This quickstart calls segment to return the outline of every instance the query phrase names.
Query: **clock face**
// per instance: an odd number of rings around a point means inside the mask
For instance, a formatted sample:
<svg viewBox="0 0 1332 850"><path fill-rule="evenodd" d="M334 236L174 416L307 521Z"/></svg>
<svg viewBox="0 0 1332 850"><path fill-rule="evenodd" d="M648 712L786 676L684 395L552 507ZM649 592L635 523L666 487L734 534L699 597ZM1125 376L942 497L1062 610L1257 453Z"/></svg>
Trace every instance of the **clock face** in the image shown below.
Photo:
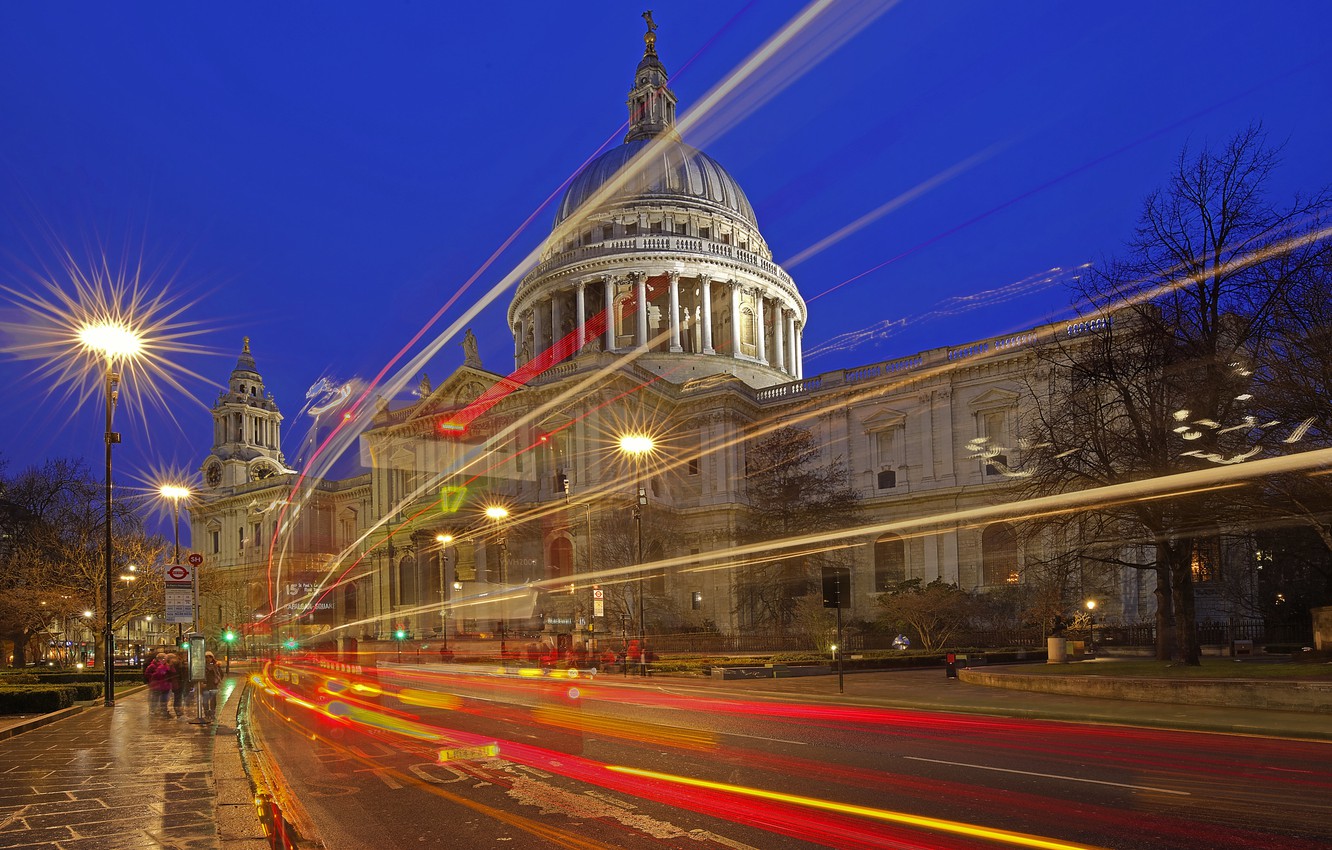
<svg viewBox="0 0 1332 850"><path fill-rule="evenodd" d="M221 465L215 462L208 465L205 471L206 481L210 487L215 487L219 485L222 477L222 470Z"/></svg>
<svg viewBox="0 0 1332 850"><path fill-rule="evenodd" d="M253 474L254 480L262 480L270 478L275 474L276 470L272 467L268 465L261 465L256 468Z"/></svg>

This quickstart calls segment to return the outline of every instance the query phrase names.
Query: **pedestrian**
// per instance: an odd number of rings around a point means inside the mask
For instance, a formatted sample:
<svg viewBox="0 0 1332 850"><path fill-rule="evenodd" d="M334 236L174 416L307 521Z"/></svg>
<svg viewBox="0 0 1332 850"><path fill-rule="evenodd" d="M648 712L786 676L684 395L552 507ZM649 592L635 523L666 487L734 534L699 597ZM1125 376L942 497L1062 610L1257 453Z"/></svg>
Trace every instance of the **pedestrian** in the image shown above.
<svg viewBox="0 0 1332 850"><path fill-rule="evenodd" d="M145 669L150 691L149 697L150 715L170 718L170 713L168 707L168 697L172 689L173 672L168 662L166 653L158 652L156 656Z"/></svg>
<svg viewBox="0 0 1332 850"><path fill-rule="evenodd" d="M213 653L209 650L205 655L205 676L203 684L203 707L206 720L211 721L215 720L217 696L222 679L222 672Z"/></svg>
<svg viewBox="0 0 1332 850"><path fill-rule="evenodd" d="M189 676L189 669L185 659L175 653L170 653L167 657L167 661L171 668L170 689L172 697L172 709L176 718L184 717L182 704L184 689Z"/></svg>

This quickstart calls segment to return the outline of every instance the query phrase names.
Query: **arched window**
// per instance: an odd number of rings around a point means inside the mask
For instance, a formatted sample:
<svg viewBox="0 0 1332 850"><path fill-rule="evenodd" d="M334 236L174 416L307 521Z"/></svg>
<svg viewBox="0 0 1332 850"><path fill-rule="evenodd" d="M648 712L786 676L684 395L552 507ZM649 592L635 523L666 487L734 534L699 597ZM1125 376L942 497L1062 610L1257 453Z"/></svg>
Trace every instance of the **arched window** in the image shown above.
<svg viewBox="0 0 1332 850"><path fill-rule="evenodd" d="M399 596L399 605L412 605L419 604L416 568L415 559L411 556L404 556L399 562L398 582Z"/></svg>
<svg viewBox="0 0 1332 850"><path fill-rule="evenodd" d="M357 586L355 581L345 582L343 586L344 603L343 608L344 619L348 621L354 620L359 617L357 593Z"/></svg>
<svg viewBox="0 0 1332 850"><path fill-rule="evenodd" d="M990 525L983 531L981 540L982 556L982 581L984 585L989 586L1018 583L1020 579L1018 556L1017 538L1012 526L1003 522Z"/></svg>
<svg viewBox="0 0 1332 850"><path fill-rule="evenodd" d="M558 537L551 541L547 569L548 578L557 579L573 576L573 553L571 540L564 537Z"/></svg>
<svg viewBox="0 0 1332 850"><path fill-rule="evenodd" d="M618 344L625 344L626 337L630 345L634 341L636 332L635 319L636 296L634 292L627 292L616 296L614 303L614 313L616 337L622 341Z"/></svg>
<svg viewBox="0 0 1332 850"><path fill-rule="evenodd" d="M906 580L905 548L903 539L894 534L889 533L881 536L874 544L874 592L885 592L897 584Z"/></svg>

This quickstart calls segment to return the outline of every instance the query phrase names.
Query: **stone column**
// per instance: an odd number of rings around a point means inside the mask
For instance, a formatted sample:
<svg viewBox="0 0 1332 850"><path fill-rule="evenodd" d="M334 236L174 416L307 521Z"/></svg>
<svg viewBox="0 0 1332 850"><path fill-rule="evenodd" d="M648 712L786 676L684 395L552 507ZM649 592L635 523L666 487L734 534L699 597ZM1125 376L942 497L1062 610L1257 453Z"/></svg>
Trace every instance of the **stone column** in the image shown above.
<svg viewBox="0 0 1332 850"><path fill-rule="evenodd" d="M741 353L740 330L740 298L741 288L739 283L734 280L728 280L727 285L730 297L731 336L732 357L738 357Z"/></svg>
<svg viewBox="0 0 1332 850"><path fill-rule="evenodd" d="M679 295L679 273L672 271L669 275L670 330L670 351L674 353L682 352L679 316L680 312Z"/></svg>
<svg viewBox="0 0 1332 850"><path fill-rule="evenodd" d="M778 307L774 319L774 345L776 360L775 367L782 372L786 370L786 360L784 348L785 342L784 326L787 320L787 312L784 308Z"/></svg>
<svg viewBox="0 0 1332 850"><path fill-rule="evenodd" d="M803 362L802 341L803 323L797 322L794 325L794 352L796 371L797 369L796 377L803 380Z"/></svg>
<svg viewBox="0 0 1332 850"><path fill-rule="evenodd" d="M786 324L787 338L786 342L787 366L787 372L793 377L798 377L798 362L796 354L796 337L794 311L786 313Z"/></svg>
<svg viewBox="0 0 1332 850"><path fill-rule="evenodd" d="M615 287L613 276L607 275L602 277L604 289L603 296L604 312L606 323L604 334L605 340L604 350L609 352L615 349L614 291Z"/></svg>
<svg viewBox="0 0 1332 850"><path fill-rule="evenodd" d="M702 318L701 322L702 342L702 353L708 355L715 354L712 339L712 310L710 284L712 279L704 274L700 279L700 290L702 301Z"/></svg>
<svg viewBox="0 0 1332 850"><path fill-rule="evenodd" d="M756 288L756 307L755 316L757 353L758 359L767 366L766 345L766 334L764 310L764 295L761 288Z"/></svg>
<svg viewBox="0 0 1332 850"><path fill-rule="evenodd" d="M532 309L533 339L533 347L532 356L535 358L545 351L544 332L542 319L543 317L543 306L540 301L534 301Z"/></svg>
<svg viewBox="0 0 1332 850"><path fill-rule="evenodd" d="M576 334L577 351L581 352L586 344L586 332L585 321L586 311L585 280L579 280L575 286Z"/></svg>
<svg viewBox="0 0 1332 850"><path fill-rule="evenodd" d="M552 293L550 304L551 332L551 347L556 348L563 336L563 320L561 300L561 294L558 290ZM555 362L565 359L561 356Z"/></svg>
<svg viewBox="0 0 1332 850"><path fill-rule="evenodd" d="M637 349L646 350L648 343L648 312L649 306L647 298L646 274L641 272L634 272L630 274L634 282L636 307L635 342Z"/></svg>

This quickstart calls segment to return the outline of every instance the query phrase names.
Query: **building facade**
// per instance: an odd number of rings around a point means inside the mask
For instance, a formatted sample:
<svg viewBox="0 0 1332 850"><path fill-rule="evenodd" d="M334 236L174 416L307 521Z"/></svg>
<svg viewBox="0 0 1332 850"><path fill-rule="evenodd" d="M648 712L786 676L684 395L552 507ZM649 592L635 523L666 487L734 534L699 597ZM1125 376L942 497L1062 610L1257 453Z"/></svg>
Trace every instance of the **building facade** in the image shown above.
<svg viewBox="0 0 1332 850"><path fill-rule="evenodd" d="M191 514L193 537L225 590L211 602L219 619L262 622L256 637L366 643L406 634L420 641L625 638L646 621L648 631L735 634L758 626L737 590L745 516L761 509L746 493L747 447L758 437L786 425L812 431L826 464L845 463L863 520L856 533L840 535L853 568L848 617L872 621L878 593L907 578L942 579L968 590L992 590L1020 583L1030 557L1008 520L984 518L984 509L1003 502L1019 466L1023 379L1036 365L1033 349L1049 338L1093 331L1074 325L1049 326L824 374L804 375L802 339L809 312L794 280L773 259L742 187L714 159L682 142L675 126L676 105L651 27L628 95L629 129L623 143L587 165L566 189L544 252L515 290L507 315L514 348L513 371L487 371L469 338L464 363L435 387L422 378L417 398L406 404L382 403L360 438L367 474L345 480L305 479L282 458L278 406L266 393L247 343L214 412L213 446L201 466L211 497ZM1151 591L1139 571L1127 570L1104 601L1103 613L1133 619L1151 616ZM624 451L626 435L649 435L655 443L648 457Z"/></svg>

